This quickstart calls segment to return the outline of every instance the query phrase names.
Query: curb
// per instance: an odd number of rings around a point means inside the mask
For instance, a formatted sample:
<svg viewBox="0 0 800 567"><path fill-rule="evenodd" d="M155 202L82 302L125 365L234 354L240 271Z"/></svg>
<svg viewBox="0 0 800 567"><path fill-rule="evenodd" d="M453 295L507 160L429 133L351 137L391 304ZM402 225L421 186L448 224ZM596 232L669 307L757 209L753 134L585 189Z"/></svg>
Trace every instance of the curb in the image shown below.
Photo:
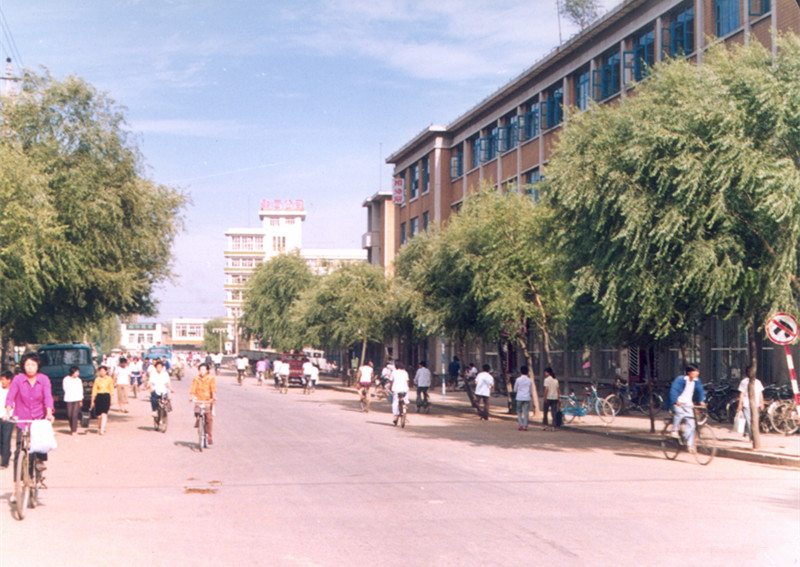
<svg viewBox="0 0 800 567"><path fill-rule="evenodd" d="M718 447L717 457L726 458L762 464L795 468L800 468L800 457L770 453L740 450L722 447ZM660 439L649 438L608 431L598 431L565 425L562 430L591 435L599 435L625 441L660 446ZM466 413L473 408L462 408L457 406L440 404L431 402L431 407L453 413ZM324 384L326 388L355 394L356 389L336 384ZM501 413L490 413L491 417L506 420L516 420L516 415ZM318 383L318 387L323 385Z"/></svg>

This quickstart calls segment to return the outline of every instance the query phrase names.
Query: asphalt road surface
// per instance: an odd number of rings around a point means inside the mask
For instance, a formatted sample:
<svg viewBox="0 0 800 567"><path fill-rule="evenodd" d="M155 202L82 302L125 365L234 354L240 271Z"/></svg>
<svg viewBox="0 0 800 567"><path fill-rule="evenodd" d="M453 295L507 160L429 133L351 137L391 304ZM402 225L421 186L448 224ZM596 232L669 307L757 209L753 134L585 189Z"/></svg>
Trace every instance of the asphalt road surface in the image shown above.
<svg viewBox="0 0 800 567"><path fill-rule="evenodd" d="M112 410L106 436L97 436L95 421L75 439L66 434L66 422L57 421L59 448L51 454L43 505L30 511L24 522L15 520L9 500L12 488L11 468L0 472L0 567L47 565L111 565L442 566L545 564L563 566L800 566L800 472L721 458L702 468L685 453L672 463L653 447L569 432L518 431L514 423L500 420L481 422L475 416L433 410L432 415L411 414L407 428L392 427L389 405L375 402L371 413L360 413L355 395L324 389L306 397L295 387L285 396L249 377L241 387L230 373L218 377L219 398L213 447L199 453L188 399L189 377L178 383L167 433L154 432L148 402L133 399L129 415Z"/></svg>

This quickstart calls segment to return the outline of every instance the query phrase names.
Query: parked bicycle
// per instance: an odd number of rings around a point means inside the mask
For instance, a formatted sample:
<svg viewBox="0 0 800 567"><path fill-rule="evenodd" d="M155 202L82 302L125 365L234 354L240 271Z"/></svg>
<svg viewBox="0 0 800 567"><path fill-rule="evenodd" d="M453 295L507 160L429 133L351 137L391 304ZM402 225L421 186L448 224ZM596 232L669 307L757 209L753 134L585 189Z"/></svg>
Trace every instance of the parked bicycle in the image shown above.
<svg viewBox="0 0 800 567"><path fill-rule="evenodd" d="M166 393L158 397L158 400L156 414L153 418L154 420L154 428L158 431L164 433L166 432L168 423L168 414L171 410L171 402L167 393Z"/></svg>
<svg viewBox="0 0 800 567"><path fill-rule="evenodd" d="M677 437L672 435L673 418L665 418L665 424L662 433L661 448L666 458L670 460L676 459L681 449L685 449L692 453L699 464L704 466L709 464L717 454L717 441L715 433L711 427L697 422L698 415L696 407L693 416L685 418L695 421L695 435L693 448L688 446L685 436L685 419L680 425Z"/></svg>
<svg viewBox="0 0 800 567"><path fill-rule="evenodd" d="M24 519L28 508L35 508L39 503L39 488L46 488L43 475L44 463L37 458L35 453L30 452L30 424L34 421L14 419L15 423L28 424L24 427L18 429L22 438L19 454L15 462L15 472L17 481L15 485L14 496L16 516L19 521Z"/></svg>
<svg viewBox="0 0 800 567"><path fill-rule="evenodd" d="M603 423L612 423L615 417L615 413L611 404L605 399L599 397L597 391L596 387L593 383L590 387L584 387L586 397L581 403L573 391L569 396L561 396L561 409L563 416L564 422L568 424L573 422L576 417L580 418L586 415L591 411L598 415Z"/></svg>
<svg viewBox="0 0 800 567"><path fill-rule="evenodd" d="M636 384L629 386L627 382L617 379L615 383L615 392L605 397L605 399L611 406L615 415L618 415L631 409L635 409L646 415L650 415L650 409L652 406L653 414L657 414L663 407L664 403L664 397L658 392L653 390L651 398L650 384Z"/></svg>
<svg viewBox="0 0 800 567"><path fill-rule="evenodd" d="M723 380L718 380L707 385L703 384L706 392L706 402L708 414L718 422L725 423L732 423L735 416L739 397L738 387L735 387L731 382Z"/></svg>

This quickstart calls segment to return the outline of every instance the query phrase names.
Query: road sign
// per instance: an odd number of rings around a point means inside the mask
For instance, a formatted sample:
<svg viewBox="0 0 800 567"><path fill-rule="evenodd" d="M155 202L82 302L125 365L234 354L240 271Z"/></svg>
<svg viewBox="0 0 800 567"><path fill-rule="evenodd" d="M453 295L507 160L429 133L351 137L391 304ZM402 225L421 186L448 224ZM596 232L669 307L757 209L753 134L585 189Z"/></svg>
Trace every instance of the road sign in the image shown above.
<svg viewBox="0 0 800 567"><path fill-rule="evenodd" d="M767 333L771 341L780 345L788 345L796 341L798 337L798 325L797 321L792 315L785 313L777 313L768 319L766 327Z"/></svg>

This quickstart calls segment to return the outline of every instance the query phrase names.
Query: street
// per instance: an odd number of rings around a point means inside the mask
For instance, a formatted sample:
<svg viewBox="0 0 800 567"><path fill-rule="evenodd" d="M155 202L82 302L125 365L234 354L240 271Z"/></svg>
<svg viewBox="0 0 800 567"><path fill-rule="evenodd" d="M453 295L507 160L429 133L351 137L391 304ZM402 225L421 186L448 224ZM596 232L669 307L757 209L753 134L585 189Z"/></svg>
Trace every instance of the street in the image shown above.
<svg viewBox="0 0 800 567"><path fill-rule="evenodd" d="M565 431L544 433L538 423L521 433L511 421L480 422L476 416L433 410L430 415L410 414L406 429L392 426L389 404L375 401L371 413L360 412L356 395L324 388L307 397L295 386L285 395L248 377L241 387L229 372L217 377L219 393L213 447L199 453L188 395L192 372L175 386L168 432L153 432L149 406L141 397L132 401L129 415L112 409L105 437L97 436L95 421L75 439L69 436L65 420L55 422L59 447L51 455L42 506L30 511L22 523L14 519L9 499L12 488L12 468L0 472L0 566L60 565L250 565L303 566L366 565L510 565L530 562L572 566L638 565L775 566L800 565L800 475L797 470L722 459L702 468L686 453L669 462L655 447Z"/></svg>

